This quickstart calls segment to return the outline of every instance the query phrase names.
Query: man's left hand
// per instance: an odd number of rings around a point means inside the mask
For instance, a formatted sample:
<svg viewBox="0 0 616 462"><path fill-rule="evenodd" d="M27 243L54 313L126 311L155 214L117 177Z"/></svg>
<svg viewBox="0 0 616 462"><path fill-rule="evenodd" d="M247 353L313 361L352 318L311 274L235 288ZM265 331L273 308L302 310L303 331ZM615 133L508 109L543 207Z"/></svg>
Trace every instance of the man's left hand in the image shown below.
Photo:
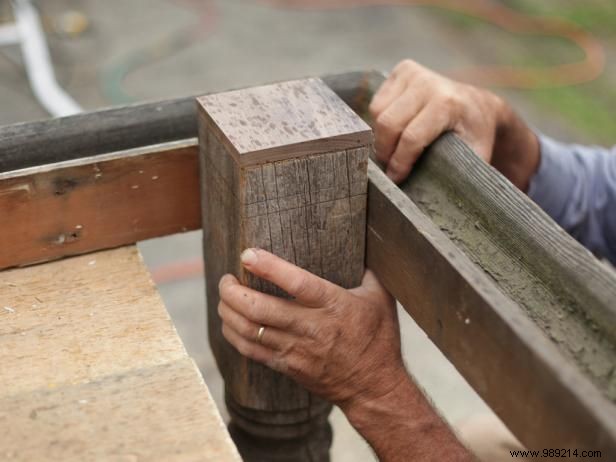
<svg viewBox="0 0 616 462"><path fill-rule="evenodd" d="M401 356L399 328L394 300L370 271L366 271L361 286L347 290L314 275L264 250L247 248L241 255L242 264L250 273L276 284L293 298L284 299L265 294L243 286L233 275L224 275L219 286L221 300L217 310L223 321L223 335L243 355L290 376L309 390L343 408L364 401L376 400L392 391L400 382L408 380ZM259 329L264 326L260 337Z"/></svg>

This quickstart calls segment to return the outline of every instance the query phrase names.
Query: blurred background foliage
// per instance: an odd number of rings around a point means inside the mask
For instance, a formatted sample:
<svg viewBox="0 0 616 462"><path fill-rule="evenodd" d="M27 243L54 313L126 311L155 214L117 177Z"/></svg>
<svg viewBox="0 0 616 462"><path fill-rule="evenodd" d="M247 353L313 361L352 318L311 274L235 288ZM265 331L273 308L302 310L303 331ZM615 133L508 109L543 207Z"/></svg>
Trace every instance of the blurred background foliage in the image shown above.
<svg viewBox="0 0 616 462"><path fill-rule="evenodd" d="M604 71L599 77L591 81L568 86L554 86L546 85L540 88L510 91L516 96L529 98L536 105L545 112L546 117L555 112L567 119L571 124L588 134L588 138L604 144L616 144L616 66L614 62L616 55L616 0L498 0L501 4L531 17L559 18L585 29L597 38L603 46L606 62ZM503 40L502 31L479 19L463 14L446 11L440 13L435 9L434 14L442 14L449 19L453 26L468 33L484 34L487 42L491 42L496 52L490 54L491 58L497 57L497 64L508 64L514 66L530 66L538 68L551 65L580 60L584 58L584 54L579 47L562 37L553 36L511 35Z"/></svg>

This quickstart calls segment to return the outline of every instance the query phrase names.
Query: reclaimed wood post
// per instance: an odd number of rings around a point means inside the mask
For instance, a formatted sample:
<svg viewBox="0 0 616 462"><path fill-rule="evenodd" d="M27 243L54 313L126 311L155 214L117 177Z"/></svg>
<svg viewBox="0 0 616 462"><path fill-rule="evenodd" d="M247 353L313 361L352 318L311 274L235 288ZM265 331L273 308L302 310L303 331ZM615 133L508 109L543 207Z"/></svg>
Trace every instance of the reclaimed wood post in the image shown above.
<svg viewBox="0 0 616 462"><path fill-rule="evenodd" d="M316 274L344 287L359 286L364 268L367 179L367 161L374 142L371 130L340 98L319 79L306 79L205 96L198 99L204 250L207 286L208 324L210 344L225 382L225 397L231 420L230 429L245 461L328 461L331 432L327 419L332 405L312 395L291 380L240 355L222 336L220 319L217 313L219 278L226 273L232 273L249 286L270 294L286 296L280 289L242 270L239 257L243 249L254 246L266 249Z"/></svg>

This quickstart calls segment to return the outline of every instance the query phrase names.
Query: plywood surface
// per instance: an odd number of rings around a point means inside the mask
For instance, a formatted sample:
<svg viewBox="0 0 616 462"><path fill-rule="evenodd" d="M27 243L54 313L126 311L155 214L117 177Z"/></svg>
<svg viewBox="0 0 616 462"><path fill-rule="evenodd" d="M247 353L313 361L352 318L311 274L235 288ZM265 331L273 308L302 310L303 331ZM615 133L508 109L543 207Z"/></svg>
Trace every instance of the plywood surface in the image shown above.
<svg viewBox="0 0 616 462"><path fill-rule="evenodd" d="M0 460L237 460L237 454L200 374L187 355L136 248L131 246L29 267L0 272L0 449Z"/></svg>
<svg viewBox="0 0 616 462"><path fill-rule="evenodd" d="M135 246L85 255L48 264L0 272L0 394L4 395L40 388L56 388L66 384L75 384L89 381L105 375L121 373L134 368L152 366L185 357L186 353Z"/></svg>
<svg viewBox="0 0 616 462"><path fill-rule="evenodd" d="M193 361L187 357L179 360L141 369L135 369L122 374L105 376L86 383L53 389L41 389L0 398L0 459L12 461L142 461L239 461L225 427Z"/></svg>

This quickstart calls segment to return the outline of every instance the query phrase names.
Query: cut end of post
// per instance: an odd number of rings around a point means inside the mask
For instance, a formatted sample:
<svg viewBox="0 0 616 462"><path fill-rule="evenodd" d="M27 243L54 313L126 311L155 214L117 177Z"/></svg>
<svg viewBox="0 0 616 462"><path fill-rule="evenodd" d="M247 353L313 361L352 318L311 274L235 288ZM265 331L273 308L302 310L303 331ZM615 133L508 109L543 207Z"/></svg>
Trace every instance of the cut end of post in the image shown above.
<svg viewBox="0 0 616 462"><path fill-rule="evenodd" d="M309 78L203 96L197 99L200 117L209 125L211 131L227 148L241 166L251 165L355 148L371 144L373 140L371 128L319 78Z"/></svg>

